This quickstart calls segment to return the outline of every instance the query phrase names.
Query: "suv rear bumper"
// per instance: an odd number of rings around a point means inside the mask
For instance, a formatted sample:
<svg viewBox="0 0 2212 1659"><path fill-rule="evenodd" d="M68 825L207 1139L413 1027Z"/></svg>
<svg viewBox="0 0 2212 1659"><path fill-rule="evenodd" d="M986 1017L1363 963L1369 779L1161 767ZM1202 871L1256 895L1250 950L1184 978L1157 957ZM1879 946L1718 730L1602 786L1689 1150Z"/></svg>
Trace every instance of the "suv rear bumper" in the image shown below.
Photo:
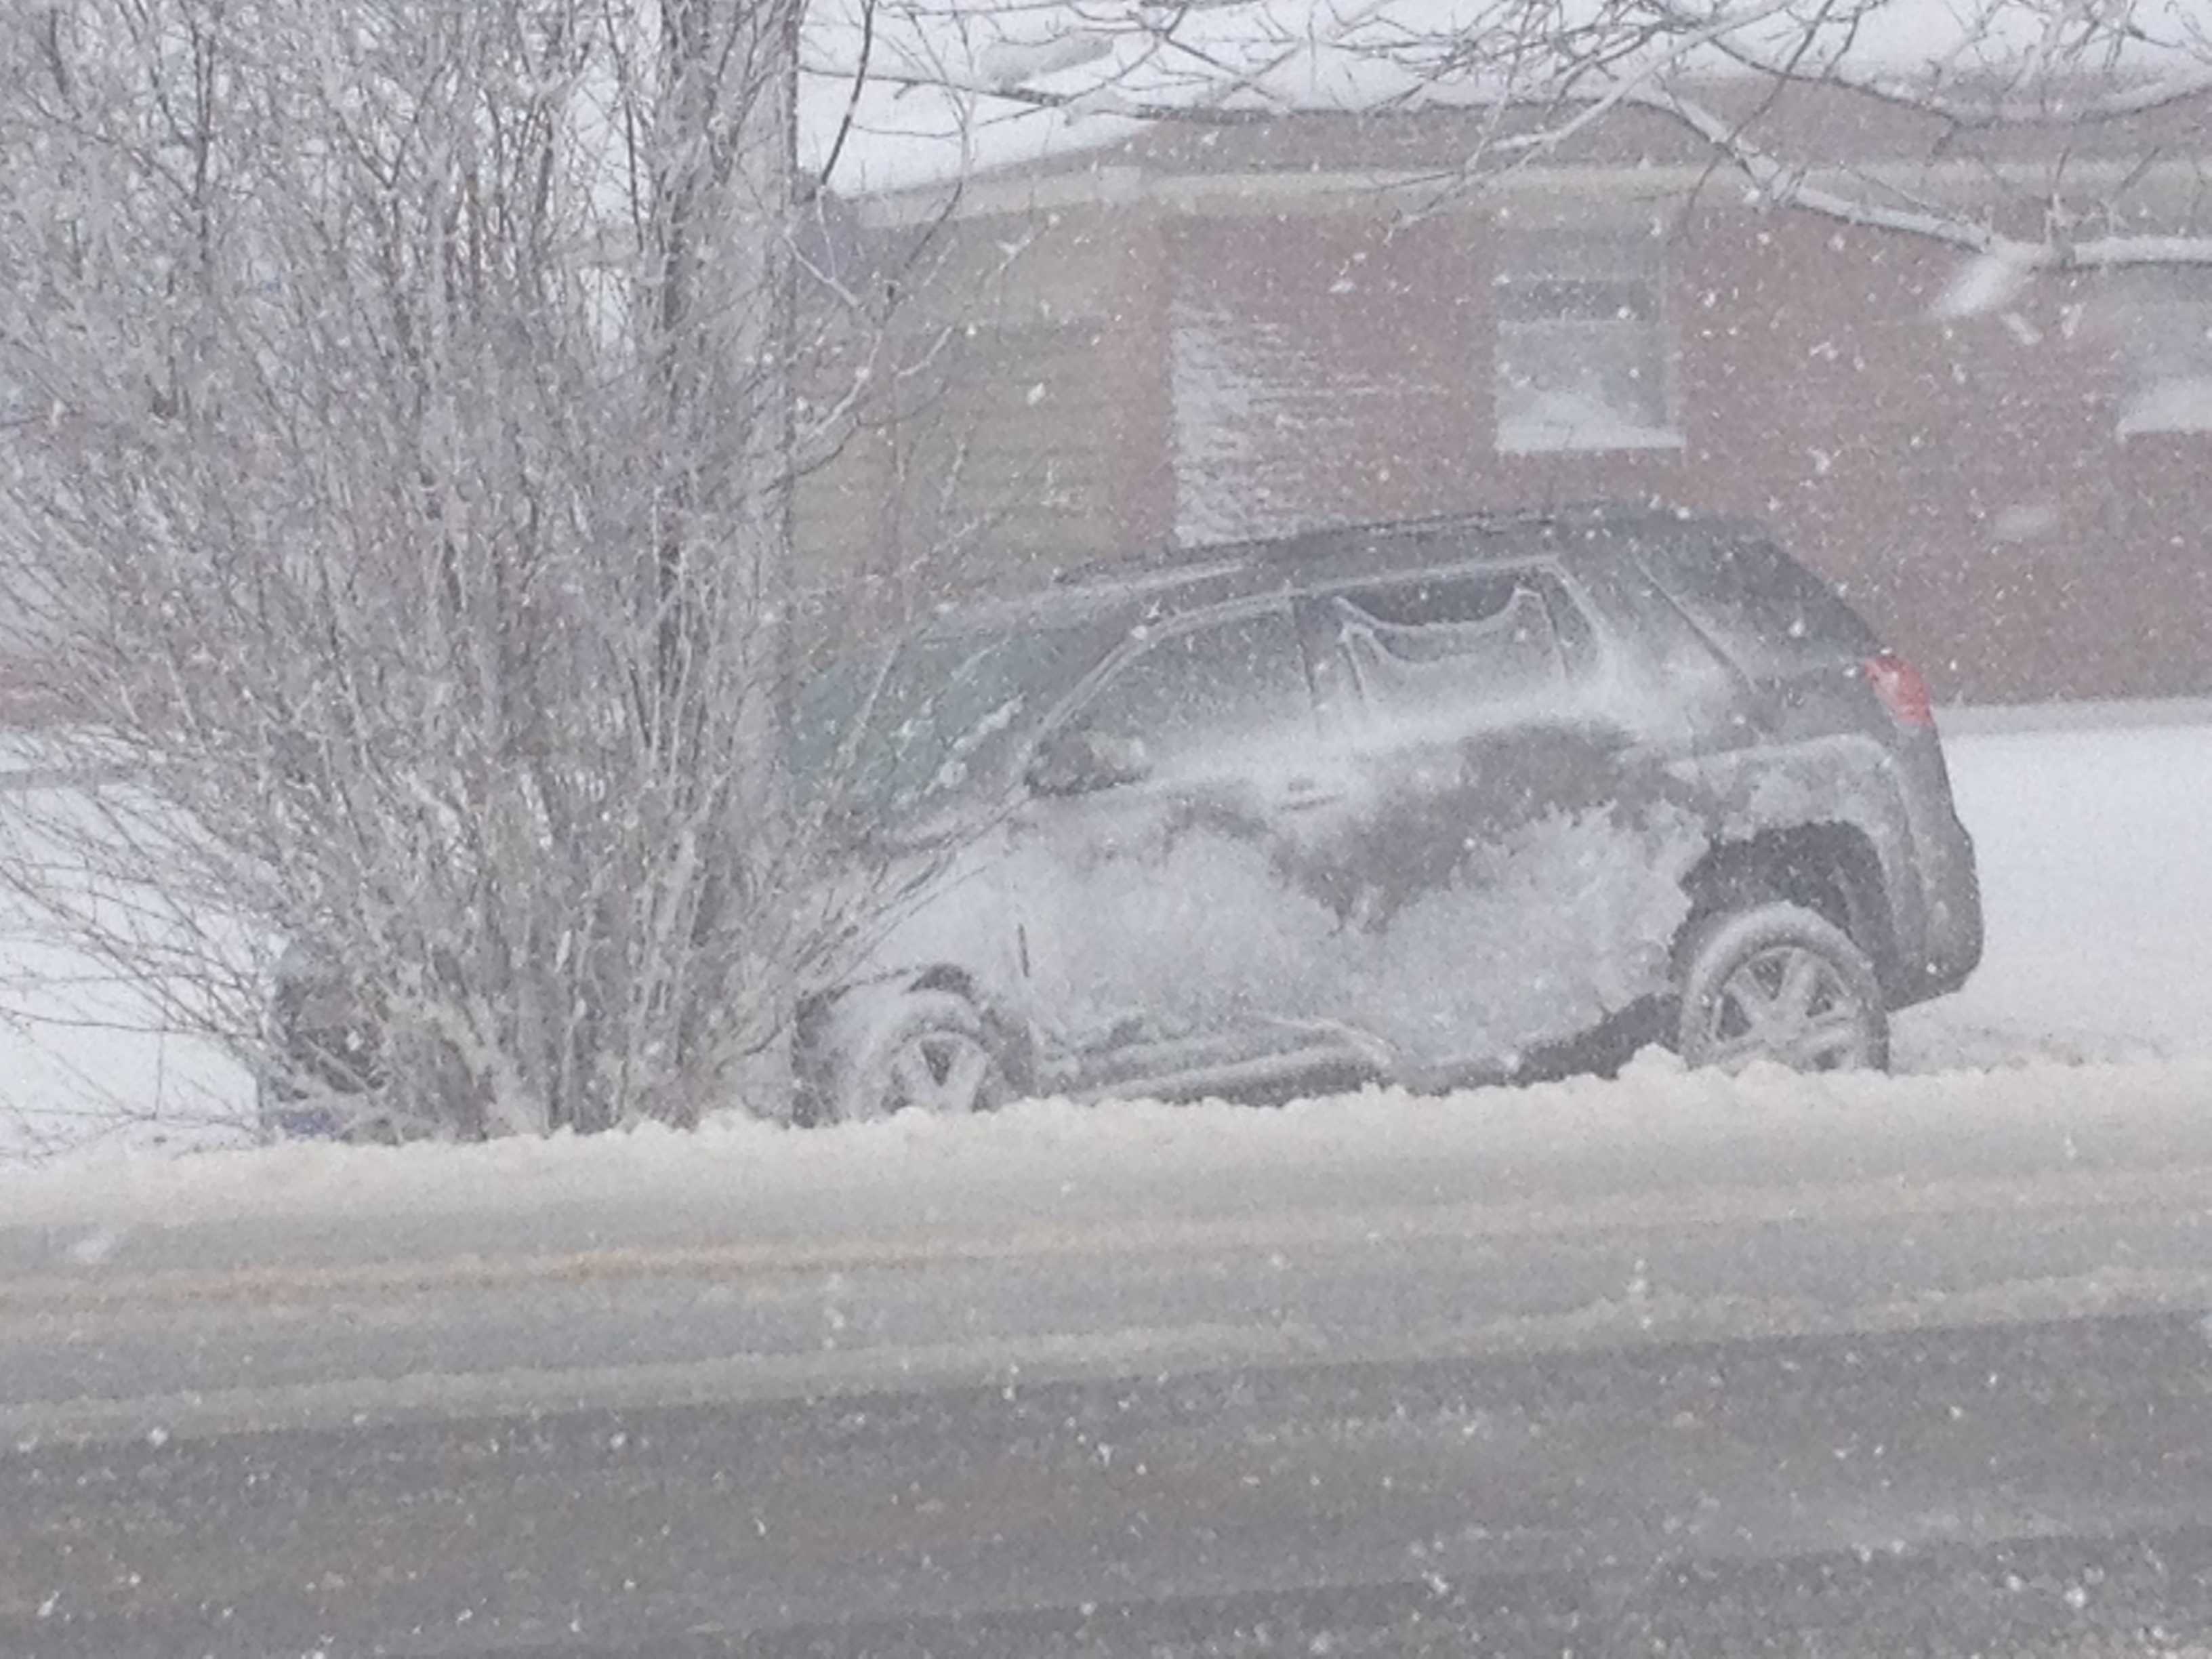
<svg viewBox="0 0 2212 1659"><path fill-rule="evenodd" d="M1946 823L1933 834L1923 837L1919 860L1923 898L1921 943L1899 965L1899 982L1893 988L1895 1007L1908 1006L1959 989L1981 963L1984 943L1984 919L1972 837L1952 813L1945 813Z"/></svg>

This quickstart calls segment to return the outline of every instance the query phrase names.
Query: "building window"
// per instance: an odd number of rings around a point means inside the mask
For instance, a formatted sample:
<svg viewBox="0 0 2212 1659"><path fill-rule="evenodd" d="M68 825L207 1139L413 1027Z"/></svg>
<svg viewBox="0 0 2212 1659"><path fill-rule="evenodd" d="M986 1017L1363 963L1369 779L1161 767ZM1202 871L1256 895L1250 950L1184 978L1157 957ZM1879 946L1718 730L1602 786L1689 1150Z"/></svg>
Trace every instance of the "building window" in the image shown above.
<svg viewBox="0 0 2212 1659"><path fill-rule="evenodd" d="M2157 433L2212 433L2212 270L2191 267L2131 271L2125 276L2117 308L2128 379L2117 428L2121 436Z"/></svg>
<svg viewBox="0 0 2212 1659"><path fill-rule="evenodd" d="M1660 241L1648 234L1559 234L1508 239L1501 244L1494 283L1498 324L1495 393L1498 450L1510 453L1671 447L1681 441L1672 418Z"/></svg>

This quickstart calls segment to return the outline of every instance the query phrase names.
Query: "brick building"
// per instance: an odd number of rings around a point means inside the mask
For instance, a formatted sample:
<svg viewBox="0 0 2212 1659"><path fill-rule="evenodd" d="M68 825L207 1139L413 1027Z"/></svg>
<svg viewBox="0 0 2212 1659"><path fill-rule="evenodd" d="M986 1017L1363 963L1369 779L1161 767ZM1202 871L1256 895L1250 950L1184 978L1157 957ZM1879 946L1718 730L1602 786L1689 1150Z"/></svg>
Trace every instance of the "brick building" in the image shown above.
<svg viewBox="0 0 2212 1659"><path fill-rule="evenodd" d="M1474 190L1453 186L1480 117L1458 113L1154 129L1111 151L969 182L953 202L925 192L860 203L866 236L887 246L929 229L943 257L921 316L951 325L951 343L894 420L879 421L805 487L800 515L813 587L890 612L946 592L1030 585L1070 565L1300 526L1488 505L1619 496L1762 515L1925 666L1945 698L1981 702L2212 693L2212 266L2000 279L1968 315L1941 316L1965 256L1932 240L1763 204L1693 137L1653 113L1621 111L1572 149ZM1803 152L1835 156L1838 186L1961 211L2014 234L2040 235L2053 169L2100 216L2080 233L2212 231L2212 110L2200 101L2146 118L1965 143L1894 108L1803 88L1760 109Z"/></svg>

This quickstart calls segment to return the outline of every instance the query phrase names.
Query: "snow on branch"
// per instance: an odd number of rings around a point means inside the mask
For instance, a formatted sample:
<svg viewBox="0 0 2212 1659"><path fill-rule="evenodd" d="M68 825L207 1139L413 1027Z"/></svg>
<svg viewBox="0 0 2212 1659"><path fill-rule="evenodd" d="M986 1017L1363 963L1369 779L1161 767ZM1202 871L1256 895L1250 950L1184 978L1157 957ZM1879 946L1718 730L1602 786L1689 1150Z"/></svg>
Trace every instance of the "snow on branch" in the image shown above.
<svg viewBox="0 0 2212 1659"><path fill-rule="evenodd" d="M1931 32L1908 8L1877 1L1833 12L1824 6L1808 19L1794 2L1718 17L1682 0L1648 0L1666 27L1717 52L1728 67L1755 80L1824 85L1872 97L1962 127L2080 125L2142 115L2212 94L2212 36L2184 10L2179 33L2157 38L2130 4L2098 11L2025 0L1998 0Z"/></svg>
<svg viewBox="0 0 2212 1659"><path fill-rule="evenodd" d="M1852 155L1798 151L1770 135L1765 118L1783 87L1822 88L1935 123L1931 147L1965 131L2061 130L2212 107L2212 3L2081 5L2065 0L1979 0L1961 9L1886 0L1389 0L1345 5L1263 0L1200 6L1012 6L969 0L945 12L902 11L902 27L927 46L879 54L875 79L894 99L936 92L960 104L964 127L997 126L996 161L1113 143L1151 124L1233 128L1316 118L1373 120L1442 109L1483 115L1469 155L1439 174L1449 186L1478 187L1486 172L1553 160L1628 107L1656 112L1692 133L1774 204L2004 258L2026 270L2206 263L2206 239L2187 234L2076 236L2067 230L2091 216L2062 156L2048 163L2048 237L2016 242L1969 209L1910 199L1893 183L1855 191L1847 182ZM2100 187L2113 198L2133 185L2134 173Z"/></svg>
<svg viewBox="0 0 2212 1659"><path fill-rule="evenodd" d="M2212 264L2212 235L2112 235L2075 240L2055 238L2034 241L2004 235L1972 218L1924 207L1901 207L1850 195L1810 182L1808 169L1780 161L1747 137L1740 125L1670 88L1644 87L1632 92L1632 101L1670 116L1695 132L1740 171L1772 204L1814 212L1850 224L1903 233L1982 254L2021 273L2165 264Z"/></svg>

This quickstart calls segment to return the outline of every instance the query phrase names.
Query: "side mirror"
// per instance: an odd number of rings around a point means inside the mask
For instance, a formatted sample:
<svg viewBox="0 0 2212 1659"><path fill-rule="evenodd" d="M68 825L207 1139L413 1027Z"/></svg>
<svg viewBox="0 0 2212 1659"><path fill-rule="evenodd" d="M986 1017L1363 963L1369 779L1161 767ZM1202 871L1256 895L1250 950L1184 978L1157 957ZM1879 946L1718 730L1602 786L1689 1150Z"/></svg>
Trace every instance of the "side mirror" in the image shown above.
<svg viewBox="0 0 2212 1659"><path fill-rule="evenodd" d="M1043 740L1032 755L1025 774L1030 787L1037 794L1050 796L1075 796L1139 781L1150 772L1142 743L1139 739L1113 736L1079 726L1060 729Z"/></svg>

